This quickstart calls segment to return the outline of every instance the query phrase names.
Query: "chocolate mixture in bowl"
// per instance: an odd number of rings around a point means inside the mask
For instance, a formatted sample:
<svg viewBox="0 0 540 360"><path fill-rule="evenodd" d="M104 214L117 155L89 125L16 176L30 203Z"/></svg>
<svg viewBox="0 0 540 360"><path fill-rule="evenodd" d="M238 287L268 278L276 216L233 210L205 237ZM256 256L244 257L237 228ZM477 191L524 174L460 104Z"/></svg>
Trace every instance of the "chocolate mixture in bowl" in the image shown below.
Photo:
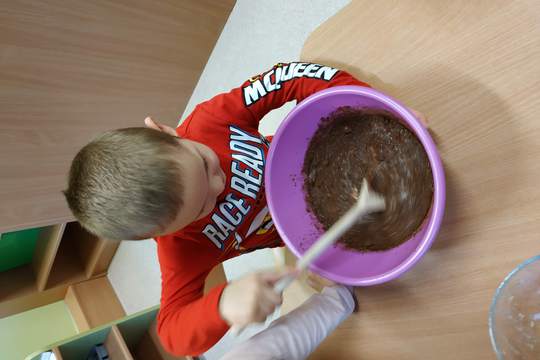
<svg viewBox="0 0 540 360"><path fill-rule="evenodd" d="M419 140L393 114L376 110L341 107L324 119L310 142L303 165L304 187L308 208L315 216L325 230L335 223L355 202L360 190L362 179L366 179L373 190L383 195L386 201L386 210L380 213L372 214L349 230L339 241L343 246L360 251L376 251L385 250L398 246L410 238L419 228L430 209L433 193L433 179L428 158Z"/></svg>

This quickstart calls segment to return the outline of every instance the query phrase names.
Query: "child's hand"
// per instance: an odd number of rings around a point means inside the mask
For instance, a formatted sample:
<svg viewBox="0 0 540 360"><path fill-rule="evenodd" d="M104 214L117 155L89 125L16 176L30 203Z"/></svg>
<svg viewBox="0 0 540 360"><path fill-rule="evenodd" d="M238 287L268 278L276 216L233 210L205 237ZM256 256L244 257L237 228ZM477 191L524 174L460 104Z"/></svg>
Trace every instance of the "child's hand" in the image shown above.
<svg viewBox="0 0 540 360"><path fill-rule="evenodd" d="M330 287L338 285L338 284L331 280L325 278L309 270L308 269L307 274L306 282L310 287L319 292L321 292L323 288L328 287Z"/></svg>
<svg viewBox="0 0 540 360"><path fill-rule="evenodd" d="M286 274L271 271L268 271L251 274L230 283L226 286L222 293L219 305L219 309L221 316L228 324L242 327L254 322L263 322L275 309L282 301L282 296L273 290L273 284Z"/></svg>

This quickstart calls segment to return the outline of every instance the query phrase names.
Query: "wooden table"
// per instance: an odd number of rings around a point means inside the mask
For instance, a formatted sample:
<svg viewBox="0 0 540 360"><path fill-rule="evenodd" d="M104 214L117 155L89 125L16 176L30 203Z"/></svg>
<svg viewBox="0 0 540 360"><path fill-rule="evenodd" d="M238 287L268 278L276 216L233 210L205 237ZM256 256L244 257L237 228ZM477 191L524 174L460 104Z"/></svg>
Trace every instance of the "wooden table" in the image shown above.
<svg viewBox="0 0 540 360"><path fill-rule="evenodd" d="M361 311L347 321L313 354L312 359L494 359L488 333L488 311L495 289L508 272L525 259L540 253L540 194L537 190L540 179L540 0L437 1L433 0L364 1L353 2L315 31L305 44L302 59L341 67L426 114L439 146L447 174L447 207L445 220L437 241L422 261L403 277L385 285L358 290Z"/></svg>
<svg viewBox="0 0 540 360"><path fill-rule="evenodd" d="M94 137L105 131L118 128L143 126L143 119L149 115L175 127L189 99L234 4L233 0L218 1L212 0L185 1L167 0L154 1L62 0L32 1L0 1L0 233L72 221L73 217L61 192L66 187L68 170L75 154Z"/></svg>

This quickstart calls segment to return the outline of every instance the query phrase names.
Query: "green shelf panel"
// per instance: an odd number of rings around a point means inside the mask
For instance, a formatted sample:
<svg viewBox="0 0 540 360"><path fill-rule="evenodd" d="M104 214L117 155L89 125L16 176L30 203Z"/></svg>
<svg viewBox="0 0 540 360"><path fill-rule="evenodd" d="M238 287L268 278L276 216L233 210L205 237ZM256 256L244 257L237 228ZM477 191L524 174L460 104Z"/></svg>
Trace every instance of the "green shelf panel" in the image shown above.
<svg viewBox="0 0 540 360"><path fill-rule="evenodd" d="M104 343L105 340L110 330L110 327L107 327L88 334L71 342L64 344L59 347L63 358L63 360L82 360L86 359L89 354L92 347L98 344Z"/></svg>
<svg viewBox="0 0 540 360"><path fill-rule="evenodd" d="M42 228L32 228L34 229L29 229L11 232L2 234L0 238L0 272L8 270L31 263L34 255L36 244Z"/></svg>
<svg viewBox="0 0 540 360"><path fill-rule="evenodd" d="M154 309L140 315L136 317L133 317L117 324L118 327L129 349L133 350L138 342L139 343L143 336L147 331L151 324L155 319L157 315L158 309Z"/></svg>

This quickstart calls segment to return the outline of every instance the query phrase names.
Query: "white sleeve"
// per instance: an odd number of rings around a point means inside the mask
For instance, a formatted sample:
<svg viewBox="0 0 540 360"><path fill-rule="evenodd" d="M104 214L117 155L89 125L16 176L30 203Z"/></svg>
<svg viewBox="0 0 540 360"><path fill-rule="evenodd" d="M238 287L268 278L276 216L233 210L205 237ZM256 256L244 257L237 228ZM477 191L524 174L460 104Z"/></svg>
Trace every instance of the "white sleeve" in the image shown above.
<svg viewBox="0 0 540 360"><path fill-rule="evenodd" d="M275 359L294 360L304 359L343 321L353 312L355 305L354 299L350 290L344 286L326 287L321 294L316 294L307 300L298 308L286 315L276 320L267 328L246 341L234 347L220 360L246 360L250 359L263 360Z"/></svg>

